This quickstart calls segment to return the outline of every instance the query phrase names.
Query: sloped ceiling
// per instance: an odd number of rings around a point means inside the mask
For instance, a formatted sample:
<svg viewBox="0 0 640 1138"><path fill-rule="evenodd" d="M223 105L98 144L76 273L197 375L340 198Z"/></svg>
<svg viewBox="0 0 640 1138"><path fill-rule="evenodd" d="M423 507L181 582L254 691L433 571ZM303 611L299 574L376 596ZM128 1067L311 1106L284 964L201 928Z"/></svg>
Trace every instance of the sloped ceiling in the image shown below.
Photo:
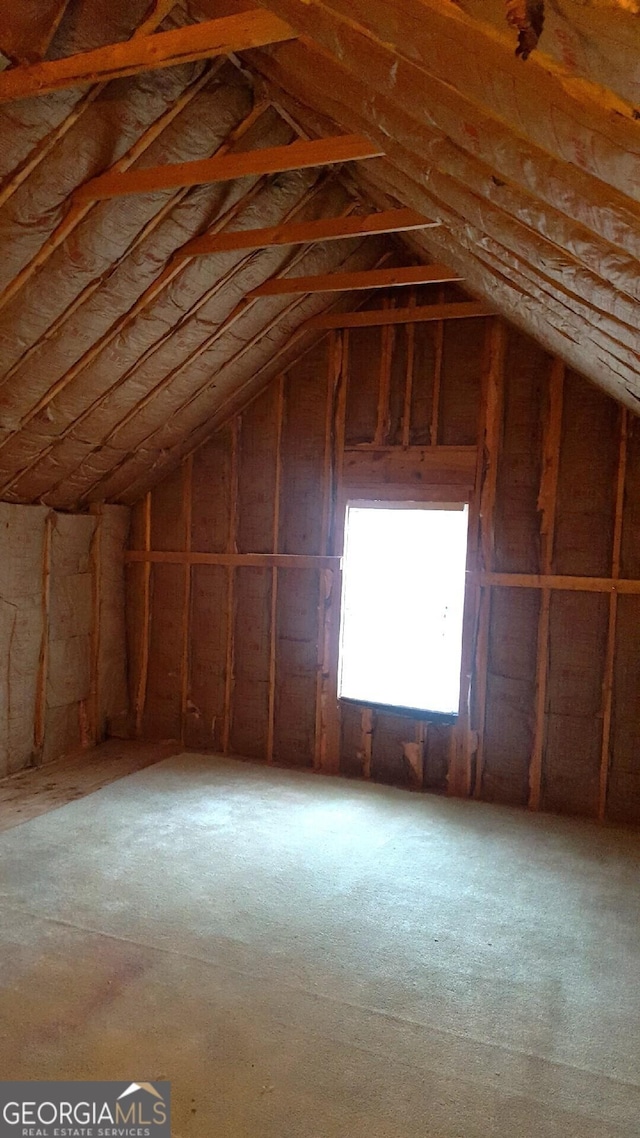
<svg viewBox="0 0 640 1138"><path fill-rule="evenodd" d="M358 168L359 184L375 193L390 193L444 224L423 234L419 247L463 273L470 288L550 349L636 411L640 401L640 72L640 16L611 0L607 10L619 31L617 55L613 40L597 41L603 21L600 0L563 5L563 22L551 25L527 61L516 57L517 31L498 19L498 5L462 0L463 7L446 0L269 0L268 7L302 35L298 40L247 55L251 65L277 85L310 123L319 113L343 128L360 130L384 148L386 157ZM558 63L558 28L571 29L576 48ZM210 12L215 0L197 0L199 9ZM241 0L229 0L226 11L247 7ZM637 103L620 97L617 90L637 94ZM550 56L544 50L555 27ZM545 0L550 12L556 12L555 0Z"/></svg>
<svg viewBox="0 0 640 1138"><path fill-rule="evenodd" d="M633 409L640 405L640 124L638 120L640 21L631 0L547 0L542 35L527 61L515 57L519 29L507 24L501 0L272 0L265 6L289 22L302 38L228 60L190 64L4 105L0 116L0 498L74 508L95 500L131 501L310 341L291 335L332 300L327 295L247 300L247 293L275 273L303 274L421 259L443 261L464 276L469 289ZM138 168L287 143L301 135L318 136L346 131L365 134L387 155L332 172L304 171L99 202L80 217L70 197L76 187L132 153ZM0 48L14 61L61 56L130 37L137 29L165 29L256 7L250 0L191 0L183 5L142 0L47 0L25 21L25 8L0 15ZM242 228L367 210L401 202L441 223L404 241L377 238L196 258L174 273L171 255L195 234L224 227Z"/></svg>

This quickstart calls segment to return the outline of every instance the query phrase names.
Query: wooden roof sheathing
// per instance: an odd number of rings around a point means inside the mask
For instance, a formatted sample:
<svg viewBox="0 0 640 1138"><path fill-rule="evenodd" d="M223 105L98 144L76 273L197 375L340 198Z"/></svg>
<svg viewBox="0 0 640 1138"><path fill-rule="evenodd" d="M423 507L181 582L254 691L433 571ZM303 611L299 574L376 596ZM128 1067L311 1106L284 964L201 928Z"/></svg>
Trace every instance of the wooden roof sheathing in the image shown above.
<svg viewBox="0 0 640 1138"><path fill-rule="evenodd" d="M449 264L474 293L636 411L640 397L640 128L637 85L640 25L632 0L559 0L548 6L539 43L526 62L515 57L517 31L508 25L501 0L459 0L271 0L263 6L302 37L244 53L241 58L204 60L3 104L0 115L0 499L78 508L93 500L130 501L321 332L294 339L307 319L337 304L330 295L249 297L275 274L304 276L426 260ZM144 0L55 0L0 16L0 48L11 61L60 58L146 33L255 9L248 0L190 0L182 5ZM385 155L338 170L311 169L90 202L73 197L75 189L106 172L162 166L344 133L364 135ZM440 224L400 239L372 236L307 246L227 251L182 262L174 256L190 239L222 229L259 228L398 206L409 206Z"/></svg>

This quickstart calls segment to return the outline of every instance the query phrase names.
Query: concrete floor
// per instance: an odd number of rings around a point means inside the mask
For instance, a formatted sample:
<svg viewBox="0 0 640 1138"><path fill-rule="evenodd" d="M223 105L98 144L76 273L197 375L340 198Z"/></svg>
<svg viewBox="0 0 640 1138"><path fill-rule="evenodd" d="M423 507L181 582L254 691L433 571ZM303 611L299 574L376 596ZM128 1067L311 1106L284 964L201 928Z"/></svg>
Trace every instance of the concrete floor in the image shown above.
<svg viewBox="0 0 640 1138"><path fill-rule="evenodd" d="M637 1138L640 1128L640 888L640 835L577 822L194 755L165 760L0 835L0 1078L170 1079L173 1085L175 1138L621 1138Z"/></svg>

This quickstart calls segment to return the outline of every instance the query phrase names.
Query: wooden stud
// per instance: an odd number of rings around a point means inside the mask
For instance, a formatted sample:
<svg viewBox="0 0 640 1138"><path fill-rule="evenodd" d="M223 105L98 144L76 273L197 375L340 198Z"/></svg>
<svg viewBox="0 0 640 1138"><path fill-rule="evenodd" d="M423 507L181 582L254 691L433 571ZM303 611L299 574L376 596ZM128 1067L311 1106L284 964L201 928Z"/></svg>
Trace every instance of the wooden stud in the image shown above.
<svg viewBox="0 0 640 1138"><path fill-rule="evenodd" d="M9 282L0 294L0 310L6 306L9 302L44 265L61 245L66 242L95 206L93 202L78 203L72 200L69 210L35 254ZM210 81L218 68L208 71L183 91L182 95L161 114L143 133L123 156L114 163L110 172L114 174L126 171L140 158L175 119L193 100ZM144 231L135 238L125 255L129 255L137 245L153 231L164 218L167 208L166 204L160 212L163 217L151 219L144 227Z"/></svg>
<svg viewBox="0 0 640 1138"><path fill-rule="evenodd" d="M433 447L438 444L439 430L440 404L444 346L444 320L437 323L436 329L433 396L432 403L432 415L430 429L430 442Z"/></svg>
<svg viewBox="0 0 640 1138"><path fill-rule="evenodd" d="M223 752L228 755L230 743L234 678L235 593L235 572L234 565L239 562L227 561L227 636L225 670L225 683L223 725ZM232 557L237 556L238 492L239 474L240 420L237 416L232 426L229 522L227 549L227 556Z"/></svg>
<svg viewBox="0 0 640 1138"><path fill-rule="evenodd" d="M13 196L24 182L38 167L47 156L58 144L104 90L107 84L103 82L90 88L78 101L70 112L60 123L44 136L27 157L5 182L0 190L0 208ZM134 32L132 38L152 33L176 4L170 0L157 0L152 5L148 15Z"/></svg>
<svg viewBox="0 0 640 1138"><path fill-rule="evenodd" d="M337 272L312 276L277 278L268 281L247 294L251 298L302 293L307 294L393 288L428 283L457 282L463 279L460 275L440 264L383 269L375 269L351 272ZM394 323L391 319L381 323Z"/></svg>
<svg viewBox="0 0 640 1138"><path fill-rule="evenodd" d="M276 681L277 647L278 568L274 563L272 567L270 626L269 679L268 725L267 744L267 763L272 763L274 746ZM284 392L285 378L282 374L278 376L276 446L276 461L272 539L273 554L277 556L279 545L280 511L280 503L282 464L281 446L284 416Z"/></svg>
<svg viewBox="0 0 640 1138"><path fill-rule="evenodd" d="M322 330L363 327L389 324L420 323L436 320L443 320L488 317L495 316L494 312L487 305L477 302L459 302L459 303L424 305L412 307L383 310L370 310L322 315L310 319L305 326L305 330Z"/></svg>
<svg viewBox="0 0 640 1138"><path fill-rule="evenodd" d="M374 445L384 446L388 439L391 380L391 372L395 335L395 326L383 326L381 336L381 345L378 392L378 402L376 427L374 439ZM384 302L387 308L388 302Z"/></svg>
<svg viewBox="0 0 640 1138"><path fill-rule="evenodd" d="M318 622L315 745L314 767L328 773L338 773L338 742L339 728L336 723L336 713L333 709L332 691L335 687L331 664L331 632L334 607L337 603L336 590L336 577L332 571L323 570L319 574ZM322 505L321 541L320 546L322 556L326 556L329 548L333 514L335 401L339 386L341 367L341 346L339 334L330 333L328 355L324 453L322 483L323 490Z"/></svg>
<svg viewBox="0 0 640 1138"><path fill-rule="evenodd" d="M564 378L565 372L564 364L555 358L551 368L549 391L549 405L543 452L543 464L539 500L539 508L541 515L542 568L545 575L551 574L553 563L560 448L561 444ZM536 811L540 808L542 793L542 775L546 726L546 696L548 673L551 589L546 585L542 591L536 651L536 686L534 734L529 774L529 808Z"/></svg>
<svg viewBox="0 0 640 1138"><path fill-rule="evenodd" d="M49 623L52 531L54 520L54 513L49 513L45 520L43 544L42 586L41 595L42 632L38 668L34 725L34 766L42 765L45 735L49 652Z"/></svg>
<svg viewBox="0 0 640 1138"><path fill-rule="evenodd" d="M181 701L181 744L185 745L189 697L190 675L190 652L192 567L190 561L184 560L184 586L182 624ZM182 465L182 515L184 535L184 550L187 555L191 552L192 506L193 488L193 456L187 456Z"/></svg>
<svg viewBox="0 0 640 1138"><path fill-rule="evenodd" d="M467 568L475 572L479 565L492 568L494 551L494 515L502 424L504 389L504 366L507 330L501 320L495 319L488 329L483 380L480 437L476 461L475 491L470 512ZM471 578L467 598L462 675L467 689L464 695L465 738L464 743L465 770L459 773L456 783L473 791L475 797L480 797L484 770L484 728L486 709L491 590L485 587L478 589ZM473 749L476 755L473 788L471 782Z"/></svg>
<svg viewBox="0 0 640 1138"><path fill-rule="evenodd" d="M422 217L415 211L408 209L398 209L362 216L340 217L285 224L272 227L225 232L215 237L206 236L194 239L186 244L178 255L191 257L232 251L341 240L378 234L404 232L431 227L438 224Z"/></svg>
<svg viewBox="0 0 640 1138"><path fill-rule="evenodd" d="M618 591L610 593L609 604L607 642L603 683L603 722L599 790L598 816L600 821L604 820L606 812L610 763L611 737L615 667L615 656L618 604ZM624 503L626 478L629 417L626 407L620 409L620 441L616 489L614 526L612 556L612 577L616 582L620 576Z"/></svg>
<svg viewBox="0 0 640 1138"><path fill-rule="evenodd" d="M307 142L294 142L283 146L250 150L213 158L140 169L121 174L108 173L92 179L75 191L73 198L76 203L90 202L139 193L152 193L165 190L234 180L238 178L279 173L377 157L381 156L381 151L360 135L344 135Z"/></svg>
<svg viewBox="0 0 640 1138"><path fill-rule="evenodd" d="M283 21L262 8L150 35L139 35L130 40L109 45L73 56L10 69L0 74L0 103L47 94L57 90L105 82L139 73L245 50L295 38L291 28Z"/></svg>
<svg viewBox="0 0 640 1138"><path fill-rule="evenodd" d="M341 711L338 698L341 592L341 561L344 544L343 461L344 454L349 350L348 333L338 331L332 335L330 353L330 367L331 413L329 457L330 461L330 476L328 484L328 510L325 548L332 557L331 574L325 574L324 599L324 668L325 680L323 688L323 732L320 761L321 769L327 773L338 773L340 766Z"/></svg>
<svg viewBox="0 0 640 1138"><path fill-rule="evenodd" d="M30 63L43 59L46 54L53 39L61 23L70 0L58 0L57 5L49 22L46 28L42 31L38 40L33 46L29 53L29 58L25 58L25 63Z"/></svg>
<svg viewBox="0 0 640 1138"><path fill-rule="evenodd" d="M143 592L143 618L141 660L140 674L135 704L135 730L137 739L142 736L143 720L146 701L149 660L151 624L151 580L152 562L148 558L144 563ZM152 499L150 491L145 495L144 508L144 551L149 552L151 548L151 507Z"/></svg>
<svg viewBox="0 0 640 1138"><path fill-rule="evenodd" d="M602 593L616 593L626 595L636 595L640 593L640 581L631 579L608 577L582 577L566 575L550 574L493 573L478 573L478 584L482 586L495 586L507 588L521 588L556 591Z"/></svg>
<svg viewBox="0 0 640 1138"><path fill-rule="evenodd" d="M102 739L100 697L100 653L102 629L101 624L101 582L102 536L104 508L103 503L92 504L90 512L95 518L95 528L91 544L92 608L91 646L90 661L90 691L89 710L90 730L92 745L97 745Z"/></svg>
<svg viewBox="0 0 640 1138"><path fill-rule="evenodd" d="M138 28L136 34L138 36L146 35L152 33L163 21L176 6L177 0L152 0L145 16Z"/></svg>
<svg viewBox="0 0 640 1138"><path fill-rule="evenodd" d="M177 551L129 550L125 552L125 563L216 565L232 568L236 567L329 570L339 568L340 558L332 556L260 553L245 554L236 552L210 553Z"/></svg>
<svg viewBox="0 0 640 1138"><path fill-rule="evenodd" d="M415 325L411 322L407 327L407 362L405 384L405 391L402 426L402 444L405 448L410 445L411 435L411 412L413 388L415 357ZM416 308L416 293L412 291L409 301L409 307Z"/></svg>

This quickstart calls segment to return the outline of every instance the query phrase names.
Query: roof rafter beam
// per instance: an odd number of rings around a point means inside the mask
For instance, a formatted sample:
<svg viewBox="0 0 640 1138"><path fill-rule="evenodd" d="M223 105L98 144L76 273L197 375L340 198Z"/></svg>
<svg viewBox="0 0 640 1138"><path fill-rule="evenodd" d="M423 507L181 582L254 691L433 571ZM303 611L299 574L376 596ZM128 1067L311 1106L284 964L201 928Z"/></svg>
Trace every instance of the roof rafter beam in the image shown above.
<svg viewBox="0 0 640 1138"><path fill-rule="evenodd" d="M250 351L283 320L307 301L306 296L295 296L231 356L224 363L214 377L193 392L174 410L172 418L183 414L219 383L220 377ZM204 341L175 369L163 378L144 398L144 407L152 402L170 386L178 375L186 370L199 357L209 350L256 302L244 297L218 328ZM130 464L134 456L127 454L118 465L85 490L76 505L83 505L110 486L111 480ZM269 362L262 366L216 409L215 419L223 412L230 400L234 400L282 355L282 349L277 349ZM156 437L161 428L155 427L136 443L138 451ZM308 322L303 322L290 338L287 346L295 341L302 330L307 328ZM204 429L211 433L210 419L206 423L197 425L196 430ZM381 264L391 255L386 251L376 263ZM307 255L304 251L296 255L296 260ZM130 414L127 421L135 417Z"/></svg>
<svg viewBox="0 0 640 1138"><path fill-rule="evenodd" d="M88 201L79 203L72 201L70 209L45 240L42 246L0 293L0 311L4 308L13 298L46 263L63 242L67 240L90 213L95 203ZM197 78L144 132L133 145L114 165L111 172L123 172L136 162L174 120L207 85L225 61L219 61ZM248 129L253 123L256 114L264 111L269 104L263 103L253 110L248 119ZM236 136L232 136L221 145L220 152L224 152L233 142ZM165 212L164 207L156 216L161 219ZM4 384L6 376L0 382L0 387ZM244 123L239 126L244 132Z"/></svg>
<svg viewBox="0 0 640 1138"><path fill-rule="evenodd" d="M283 20L262 8L152 35L141 36L65 58L11 69L0 74L0 103L49 93L56 90L88 85L148 71L258 47L295 38L295 33Z"/></svg>
<svg viewBox="0 0 640 1138"><path fill-rule="evenodd" d="M170 339L176 330L181 328L217 293L233 282L251 260L250 252L217 281L188 308L178 322L145 350L142 354L121 377L81 412L41 451L27 464L0 486L0 494L9 491L25 476L35 470L71 432L75 430L107 400L111 399L115 391L123 387L143 364ZM150 397L145 395L116 423L96 449L106 446L154 396L163 390L187 365L181 364L155 386ZM46 402L41 400L30 414L29 421L38 413L88 366L97 358L95 351L91 350L87 357L80 360L81 367L74 365L45 398ZM243 298L206 341L207 347L212 346L243 314L252 303ZM242 210L263 186L259 182L233 208L215 223L218 228L225 224ZM290 210L290 217L298 214L321 189L314 183ZM163 280L163 289L184 266L177 258L166 267L167 276ZM113 341L114 335L112 327L100 343L100 351ZM294 256L289 268L307 254L303 249ZM149 305L158 297L155 288L149 295ZM199 347L188 359L188 363L197 358L201 351ZM121 334L124 326L121 320L116 327L117 334ZM136 318L143 308L134 306ZM130 313L125 315L125 322L129 321ZM54 494L59 486L58 482L53 489ZM173 273L167 273L172 265ZM65 478L72 472L67 471ZM0 443L0 452L4 444Z"/></svg>
<svg viewBox="0 0 640 1138"><path fill-rule="evenodd" d="M0 190L0 207L6 203L13 195L82 116L104 89L107 84L103 82L90 87L78 101L72 111L50 132L38 143L26 158L3 184ZM154 31L175 5L175 0L156 0L143 21L132 34L132 39L139 38Z"/></svg>
<svg viewBox="0 0 640 1138"><path fill-rule="evenodd" d="M204 236L187 243L180 252L179 257L191 257L226 252L286 245L292 245L323 241L328 241L390 233L400 233L437 226L440 222L427 219L412 209L397 209L361 216L346 218L333 218L261 228L227 232L216 237Z"/></svg>
<svg viewBox="0 0 640 1138"><path fill-rule="evenodd" d="M234 180L241 177L259 176L384 156L383 151L361 135L350 134L304 142L296 142L283 146L253 150L235 154L120 173L105 174L90 180L78 189L73 196L75 203L102 200L131 194L156 192L162 190Z"/></svg>
<svg viewBox="0 0 640 1138"><path fill-rule="evenodd" d="M322 315L311 318L305 326L305 330L322 330L418 323L444 320L488 317L496 315L488 305L477 302L455 302L400 308L362 311Z"/></svg>
<svg viewBox="0 0 640 1138"><path fill-rule="evenodd" d="M440 264L414 266L343 273L334 273L296 278L272 279L261 285L247 295L252 299L260 297L290 294L303 294L352 291L401 287L433 283L454 283L464 280L461 275Z"/></svg>

